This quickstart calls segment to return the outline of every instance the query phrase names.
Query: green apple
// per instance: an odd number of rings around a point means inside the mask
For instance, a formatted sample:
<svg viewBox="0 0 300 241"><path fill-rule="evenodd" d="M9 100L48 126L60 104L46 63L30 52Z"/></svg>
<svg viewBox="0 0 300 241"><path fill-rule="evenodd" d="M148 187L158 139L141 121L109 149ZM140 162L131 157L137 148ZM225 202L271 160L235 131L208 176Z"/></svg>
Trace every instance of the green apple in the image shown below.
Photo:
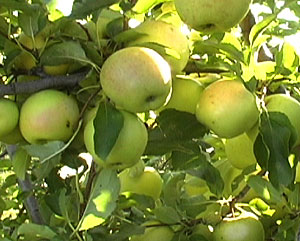
<svg viewBox="0 0 300 241"><path fill-rule="evenodd" d="M242 82L234 80L220 80L213 83L206 88L205 89L199 99L196 109L196 116L199 122L205 125L221 138L232 138L241 134L249 130L257 121L259 117L259 112L255 97L251 92L247 90Z"/></svg>
<svg viewBox="0 0 300 241"><path fill-rule="evenodd" d="M19 117L19 110L17 105L14 101L4 98L0 98L0 137L6 136L7 135L13 131L18 125Z"/></svg>
<svg viewBox="0 0 300 241"><path fill-rule="evenodd" d="M177 77L178 78L173 78L172 87L172 92L171 97L169 101L166 105L162 107L162 109L166 109L171 108L175 109L179 111L183 111L195 114L197 104L201 94L203 92L204 88L200 83L200 82L193 79L188 79Z"/></svg>
<svg viewBox="0 0 300 241"><path fill-rule="evenodd" d="M187 63L189 58L189 49L187 37L182 33L181 34L180 29L168 23L161 21L149 20L144 22L137 27L132 30L142 35L138 36L136 40L131 41L127 44L130 46L140 46L147 47L151 48L159 53L170 65L173 74L179 73L183 70Z"/></svg>
<svg viewBox="0 0 300 241"><path fill-rule="evenodd" d="M255 157L253 148L254 146L254 140L250 139L250 137L245 133L242 134L233 138L227 139L226 138L225 145L225 150L227 157L229 161L234 167L239 169L243 169L257 162Z"/></svg>
<svg viewBox="0 0 300 241"><path fill-rule="evenodd" d="M124 123L115 144L104 162L100 157L95 154L94 139L94 135L100 135L103 133L95 133L94 123L94 118L91 118L87 123L84 130L84 142L87 150L93 157L96 162L101 166L119 169L123 169L127 167L130 167L137 163L142 155L146 147L148 139L148 135L147 130L144 124L136 115L125 111L121 111L124 118Z"/></svg>
<svg viewBox="0 0 300 241"><path fill-rule="evenodd" d="M203 179L187 174L184 181L183 187L185 192L190 196L201 195L209 191L209 189L206 183Z"/></svg>
<svg viewBox="0 0 300 241"><path fill-rule="evenodd" d="M48 89L38 92L30 96L24 103L21 108L20 115L20 123L19 121L20 130L25 139L30 143L42 143L46 141L56 140L67 141L72 135L77 126L79 118L79 109L75 99L61 91Z"/></svg>
<svg viewBox="0 0 300 241"><path fill-rule="evenodd" d="M28 71L36 67L36 60L32 54L26 51L23 51L15 58L14 63L14 67L18 70L23 70Z"/></svg>
<svg viewBox="0 0 300 241"><path fill-rule="evenodd" d="M261 222L253 215L243 214L239 216L234 218L224 218L216 227L213 233L214 241L265 241L265 234L263 226Z"/></svg>
<svg viewBox="0 0 300 241"><path fill-rule="evenodd" d="M152 167L145 167L144 171L139 175L135 176L131 176L130 174L130 170L128 167L119 174L121 189L120 188L120 193L129 192L149 196L156 200L160 197L162 189L163 183L163 181L159 173Z"/></svg>
<svg viewBox="0 0 300 241"><path fill-rule="evenodd" d="M252 1L250 0L186 0L175 0L175 6L177 11L183 22L184 22L192 28L199 31L204 32L223 32L233 27L239 23L246 15L249 9L249 7Z"/></svg>
<svg viewBox="0 0 300 241"><path fill-rule="evenodd" d="M266 107L269 112L280 112L286 115L295 129L297 134L297 139L295 145L296 146L300 144L300 125L299 121L300 117L300 103L294 98L290 96L283 94L272 94L274 95L270 95L265 98L265 103Z"/></svg>
<svg viewBox="0 0 300 241"><path fill-rule="evenodd" d="M44 47L46 43L46 39L45 38L42 34L38 34L33 38L24 34L25 33L21 33L18 40L22 45L31 50L34 49L38 49L38 50L43 48Z"/></svg>
<svg viewBox="0 0 300 241"><path fill-rule="evenodd" d="M69 64L59 64L61 65L56 65L52 66L48 65L43 66L43 69L46 74L51 75L64 75L68 73L68 70L70 66Z"/></svg>
<svg viewBox="0 0 300 241"><path fill-rule="evenodd" d="M171 87L172 83L170 66L158 53L151 49L140 47L127 47L114 53L104 62L100 76L101 85L105 94L115 103L118 108L124 109L130 112L143 112L157 109L166 103L171 92Z"/></svg>
<svg viewBox="0 0 300 241"><path fill-rule="evenodd" d="M174 233L173 231L170 227L166 226L158 226L161 224L158 222L153 221L148 221L141 225L146 227L144 234L132 236L130 240L133 241L171 241L174 235ZM151 226L152 224L152 227L148 227L146 226Z"/></svg>
<svg viewBox="0 0 300 241"><path fill-rule="evenodd" d="M193 235L195 234L203 236L204 239L208 241L212 241L213 236L212 232L209 228L208 225L206 225L201 223L196 225L193 231ZM201 239L199 240L201 241Z"/></svg>

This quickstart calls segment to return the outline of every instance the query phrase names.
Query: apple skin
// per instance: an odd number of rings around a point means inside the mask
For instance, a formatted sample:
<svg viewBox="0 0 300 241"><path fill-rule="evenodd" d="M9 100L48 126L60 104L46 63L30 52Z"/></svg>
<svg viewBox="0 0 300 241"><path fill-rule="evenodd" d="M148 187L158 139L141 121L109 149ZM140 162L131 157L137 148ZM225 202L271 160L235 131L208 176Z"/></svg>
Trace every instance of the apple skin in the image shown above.
<svg viewBox="0 0 300 241"><path fill-rule="evenodd" d="M145 195L149 196L156 200L160 197L162 189L163 183L163 181L161 177L157 171L152 167L145 167L144 171L139 175L135 176L134 177L130 176L130 169L126 169L122 171L119 175L120 181L121 186L120 193L126 192L130 192L138 194Z"/></svg>
<svg viewBox="0 0 300 241"><path fill-rule="evenodd" d="M185 0L175 0L175 6L177 11L183 22L192 28L199 31L204 32L223 32L233 27L239 23L246 15L249 9L249 7L252 1L250 0Z"/></svg>
<svg viewBox="0 0 300 241"><path fill-rule="evenodd" d="M253 148L254 144L254 140L251 140L249 136L245 133L230 139L225 140L225 152L229 161L234 167L239 169L243 169L253 164L257 163L256 158L254 154Z"/></svg>
<svg viewBox="0 0 300 241"><path fill-rule="evenodd" d="M70 66L69 64L59 64L61 65L56 65L52 66L48 65L43 66L43 69L46 74L51 75L63 75L67 74Z"/></svg>
<svg viewBox="0 0 300 241"><path fill-rule="evenodd" d="M155 43L165 47L171 50L175 51L173 57L171 52L171 54L167 54L165 50L160 47L150 46L150 48L158 52L169 64L171 68L173 74L179 73L183 70L187 63L189 58L189 50L188 41L185 35L179 31L180 29L168 23L161 21L149 20L142 23L134 29L135 32L143 34L135 40L129 42L127 46L138 46L149 47L147 44L151 43Z"/></svg>
<svg viewBox="0 0 300 241"><path fill-rule="evenodd" d="M265 236L264 229L262 223L258 219L253 216L247 216L242 215L235 218L226 218L218 225L216 227L213 233L214 241L265 241Z"/></svg>
<svg viewBox="0 0 300 241"><path fill-rule="evenodd" d="M18 125L19 117L19 110L17 104L13 101L5 98L1 98L0 101L0 137L3 137L7 135L13 131Z"/></svg>
<svg viewBox="0 0 300 241"><path fill-rule="evenodd" d="M12 145L20 143L26 143L26 142L22 135L20 131L19 126L15 126L17 127L11 131L11 132L6 135L2 136L0 136L0 142L7 144Z"/></svg>
<svg viewBox="0 0 300 241"><path fill-rule="evenodd" d="M245 88L242 82L234 80L219 80L208 86L203 92L198 101L196 109L196 116L199 122L205 125L221 138L232 138L241 134L249 130L257 121L259 117L259 111L257 105L255 96Z"/></svg>
<svg viewBox="0 0 300 241"><path fill-rule="evenodd" d="M172 83L170 66L168 64L158 53L151 49L140 47L129 47L120 50L111 55L103 64L100 79L104 93L115 103L118 108L126 110L130 112L143 112L157 109L166 103L171 92L171 87Z"/></svg>
<svg viewBox="0 0 300 241"><path fill-rule="evenodd" d="M46 41L45 37L41 34L37 34L34 38L34 42L33 39L29 36L28 36L23 33L21 33L18 40L22 45L31 50L34 49L42 49L45 45Z"/></svg>
<svg viewBox="0 0 300 241"><path fill-rule="evenodd" d="M174 233L170 227L164 226L155 226L153 227L146 227L144 234L132 236L130 240L133 241L171 241L174 235ZM151 221L149 221L142 224L142 226L153 225L159 225L159 222Z"/></svg>
<svg viewBox="0 0 300 241"><path fill-rule="evenodd" d="M200 97L204 89L203 85L201 85L198 81L191 79L186 79L178 77L177 78L173 78L172 87L172 92L171 97L169 101L166 105L161 108L163 109L167 109L171 108L175 109L179 111L183 111L195 114L197 104Z"/></svg>
<svg viewBox="0 0 300 241"><path fill-rule="evenodd" d="M20 115L20 123L19 121L20 130L25 139L30 143L37 143L37 144L53 140L67 141L71 137L75 130L79 119L79 109L75 99L61 91L49 89L38 92L30 96L24 103L21 108Z"/></svg>
<svg viewBox="0 0 300 241"><path fill-rule="evenodd" d="M148 139L148 135L147 130L144 124L136 115L125 111L120 111L123 115L124 119L124 123L114 146L111 151L107 157L106 161L103 161L100 157L96 155L94 145L94 135L101 135L101 133L95 133L94 125L93 124L94 118L91 118L87 123L84 130L84 141L87 151L92 155L94 159L100 166L112 168L117 169L123 169L132 166L138 162L144 151L146 147ZM130 146L135 148L129 148Z"/></svg>
<svg viewBox="0 0 300 241"><path fill-rule="evenodd" d="M296 129L297 137L296 143L293 145L298 146L300 143L300 122L299 124L300 116L300 103L294 98L290 96L283 94L272 94L274 95L270 95L265 98L265 103L266 107L269 112L280 112L286 115L289 119L294 128Z"/></svg>

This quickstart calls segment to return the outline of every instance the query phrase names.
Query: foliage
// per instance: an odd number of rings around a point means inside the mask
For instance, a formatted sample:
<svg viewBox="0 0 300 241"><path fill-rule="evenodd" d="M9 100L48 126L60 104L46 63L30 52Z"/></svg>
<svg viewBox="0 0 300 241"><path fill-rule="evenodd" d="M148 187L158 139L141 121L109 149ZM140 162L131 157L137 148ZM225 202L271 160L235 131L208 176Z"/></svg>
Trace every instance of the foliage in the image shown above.
<svg viewBox="0 0 300 241"><path fill-rule="evenodd" d="M125 241L136 235L144 233L146 227L169 226L174 233L172 241L210 240L203 234L195 231L200 223L213 228L226 216L243 209L256 214L264 227L266 240L287 241L297 240L300 221L300 184L295 180L299 158L299 146L294 146L297 134L287 115L277 112L268 112L264 100L266 96L279 93L290 95L300 102L300 80L299 63L300 53L286 38L299 32L300 7L298 1L254 0L251 5L252 9L264 6L266 11L260 12L254 17L250 14L237 26L226 32L203 33L184 27L171 0L74 0L71 14L67 16L57 9L58 0L0 0L0 96L14 100L20 108L31 93L40 91L37 83L46 78L44 89L59 85L60 77L72 78L73 74L84 73L84 78L69 86L59 89L75 97L81 112L73 136L66 142L55 140L32 144L20 139L15 143L9 143L0 135L0 239L7 241L24 240L79 241ZM254 152L258 163L241 170L231 166L224 149L224 141L197 120L194 114L173 109L157 110L137 114L147 127L148 137L147 146L141 159L145 165L154 167L160 174L164 182L162 193L158 200L153 200L150 196L133 193L120 193L120 181L118 175L122 170L104 168L91 160L91 156L87 155L83 139L84 125L93 117L95 130L106 134L94 138L97 153L104 159L109 155L123 126L123 120L119 112L102 90L100 75L102 65L111 54L125 47L127 42L139 38L141 34L130 29L135 22L143 22L149 19L162 20L182 29L188 40L190 59L179 77L196 80L204 87L221 78L236 79L243 82L248 90L256 95L260 111L259 123L246 134L254 135ZM194 177L206 187L192 195L188 193L186 185L188 176ZM179 54L163 44L150 42L145 45L173 57ZM145 166L132 166L131 175L139 175ZM295 20L287 20L282 17L283 10L295 15ZM48 75L45 66L55 67L57 75ZM26 82L17 94L13 87ZM29 39L25 43L18 37L24 33ZM156 224L140 225L154 219ZM128 145L128 149L135 149L133 145ZM38 44L38 35L42 40ZM3 89L9 85L12 89ZM199 183L191 186L200 187Z"/></svg>

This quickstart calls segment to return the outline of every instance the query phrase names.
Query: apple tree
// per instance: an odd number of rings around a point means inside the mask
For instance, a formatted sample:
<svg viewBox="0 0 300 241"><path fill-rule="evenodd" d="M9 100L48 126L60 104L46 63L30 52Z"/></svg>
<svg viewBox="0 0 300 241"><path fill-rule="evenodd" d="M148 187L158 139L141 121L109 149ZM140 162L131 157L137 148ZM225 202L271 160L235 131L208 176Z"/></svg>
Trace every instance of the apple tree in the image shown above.
<svg viewBox="0 0 300 241"><path fill-rule="evenodd" d="M298 0L223 0L77 0L71 1L47 0L0 0L0 239L4 241L28 240L81 241L297 241L300 227L300 112L299 30L300 6ZM70 5L70 13L63 12L62 5Z"/></svg>

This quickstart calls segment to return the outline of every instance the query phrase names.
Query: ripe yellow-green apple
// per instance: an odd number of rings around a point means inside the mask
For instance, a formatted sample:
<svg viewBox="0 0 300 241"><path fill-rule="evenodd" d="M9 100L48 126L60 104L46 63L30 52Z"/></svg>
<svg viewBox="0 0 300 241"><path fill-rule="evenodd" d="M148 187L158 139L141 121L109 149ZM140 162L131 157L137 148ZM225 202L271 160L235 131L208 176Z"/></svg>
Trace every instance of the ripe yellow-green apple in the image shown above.
<svg viewBox="0 0 300 241"><path fill-rule="evenodd" d="M270 95L265 98L265 103L266 107L269 112L280 112L286 115L295 129L297 134L297 139L295 145L296 146L300 144L300 125L299 121L300 115L300 103L294 98L290 96L283 94L272 94L274 95Z"/></svg>
<svg viewBox="0 0 300 241"><path fill-rule="evenodd" d="M175 0L175 6L177 11L183 22L184 22L189 26L194 29L203 32L223 32L233 27L239 23L246 15L249 10L250 5L252 1L250 0L186 0Z"/></svg>
<svg viewBox="0 0 300 241"><path fill-rule="evenodd" d="M147 166L144 170L140 175L132 176L130 174L130 169L128 168L124 170L119 174L121 189L120 188L120 193L129 192L149 196L156 200L160 197L162 189L163 183L163 181L160 175L155 169L155 168Z"/></svg>
<svg viewBox="0 0 300 241"><path fill-rule="evenodd" d="M254 141L245 133L242 134L233 138L227 139L226 138L225 145L225 152L229 161L234 167L239 169L243 169L257 162L253 151Z"/></svg>
<svg viewBox="0 0 300 241"><path fill-rule="evenodd" d="M184 181L183 188L186 193L190 196L201 195L209 191L209 189L205 181L197 177L187 174Z"/></svg>
<svg viewBox="0 0 300 241"><path fill-rule="evenodd" d="M35 67L36 67L36 60L32 54L26 51L23 51L15 58L14 63L14 67L18 70L23 70L28 71Z"/></svg>
<svg viewBox="0 0 300 241"><path fill-rule="evenodd" d="M205 88L198 101L196 109L196 116L199 122L205 125L221 138L232 138L241 134L249 130L257 121L259 116L259 112L255 96L249 91L245 87L241 81L233 80L220 80L213 83L206 88Z"/></svg>
<svg viewBox="0 0 300 241"><path fill-rule="evenodd" d="M31 50L33 49L37 49L37 50L41 49L45 46L46 42L46 40L43 34L38 34L33 38L23 33L21 33L18 39L18 40L22 45Z"/></svg>
<svg viewBox="0 0 300 241"><path fill-rule="evenodd" d="M147 47L151 48L159 53L170 65L173 74L179 73L183 70L187 63L189 58L189 47L187 37L181 32L179 28L172 25L163 21L155 20L149 20L144 22L137 27L132 30L142 35L137 37L137 39L129 42L127 46L140 46Z"/></svg>
<svg viewBox="0 0 300 241"><path fill-rule="evenodd" d="M17 105L14 101L4 98L0 98L0 137L1 137L5 136L11 132L17 127L19 119L19 110Z"/></svg>
<svg viewBox="0 0 300 241"><path fill-rule="evenodd" d="M214 241L265 241L265 234L264 229L262 223L258 219L258 218L253 215L247 214L241 214L240 216L233 218L224 218L216 227L213 233Z"/></svg>
<svg viewBox="0 0 300 241"><path fill-rule="evenodd" d="M141 225L146 227L145 230L144 234L132 236L130 240L133 241L171 241L174 235L174 233L172 229L170 227L166 226L160 226L159 227L160 223L156 221L148 221Z"/></svg>
<svg viewBox="0 0 300 241"><path fill-rule="evenodd" d="M130 112L143 112L157 109L165 104L168 99L171 92L172 83L170 66L157 52L149 48L137 47L127 47L116 52L106 59L102 67L100 79L103 90L108 97L115 103L118 108L124 109Z"/></svg>
<svg viewBox="0 0 300 241"><path fill-rule="evenodd" d="M188 78L188 79L177 77L178 78L173 78L172 87L172 93L169 101L166 105L162 107L162 109L166 109L171 108L175 109L179 111L183 111L195 114L197 104L201 94L203 92L204 88L199 81L192 79Z"/></svg>
<svg viewBox="0 0 300 241"><path fill-rule="evenodd" d="M44 65L43 68L44 72L49 75L64 75L68 73L68 70L70 66L69 64L61 64L57 65Z"/></svg>
<svg viewBox="0 0 300 241"><path fill-rule="evenodd" d="M49 89L32 94L24 103L21 108L19 126L20 126L20 130L25 139L30 143L42 143L48 141L54 140L67 141L72 135L77 126L79 118L79 109L76 100L72 97L63 92L57 90Z"/></svg>
<svg viewBox="0 0 300 241"><path fill-rule="evenodd" d="M127 167L130 167L137 163L145 150L148 139L148 135L147 130L144 124L135 114L124 111L121 112L124 118L124 123L122 128L119 134L115 144L105 160L102 160L95 152L94 139L94 135L102 135L102 133L95 133L94 122L94 118L91 118L86 125L84 131L84 142L87 150L93 157L96 162L101 166L113 168L118 169L123 169Z"/></svg>

